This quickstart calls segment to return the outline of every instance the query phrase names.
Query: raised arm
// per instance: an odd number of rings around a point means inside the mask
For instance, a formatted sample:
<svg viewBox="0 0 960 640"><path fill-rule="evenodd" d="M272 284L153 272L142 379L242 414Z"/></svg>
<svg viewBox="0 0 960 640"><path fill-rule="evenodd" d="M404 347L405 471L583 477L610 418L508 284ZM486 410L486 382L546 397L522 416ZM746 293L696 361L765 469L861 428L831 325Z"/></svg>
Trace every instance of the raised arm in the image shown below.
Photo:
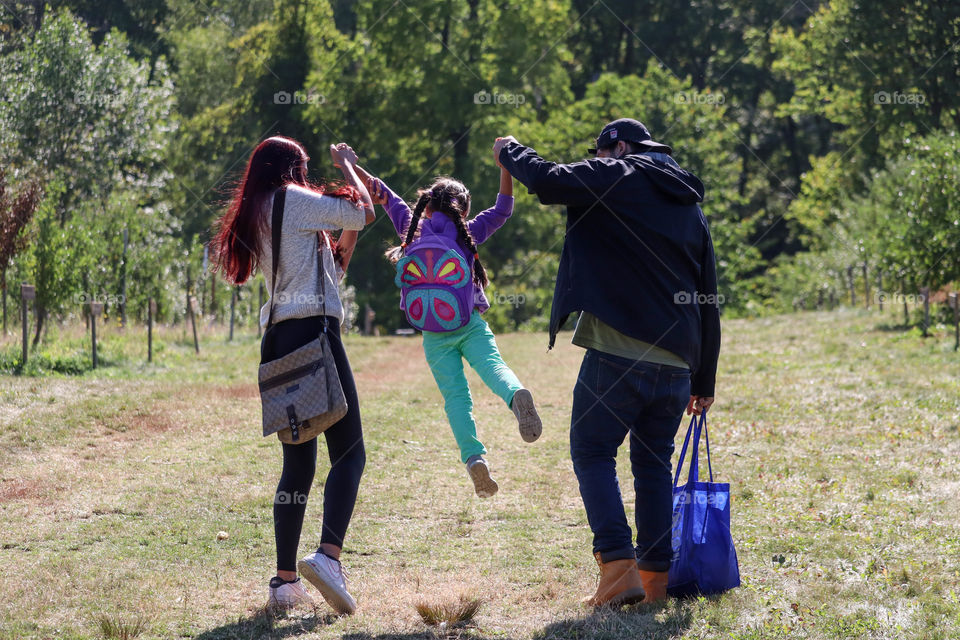
<svg viewBox="0 0 960 640"><path fill-rule="evenodd" d="M482 244L500 228L512 214L514 201L512 194L512 178L507 170L501 167L500 180L500 189L494 207L485 210L467 222L467 229L477 245Z"/></svg>
<svg viewBox="0 0 960 640"><path fill-rule="evenodd" d="M407 204L381 180L368 175L368 188L374 203L383 205L399 237L403 237L412 218L412 212Z"/></svg>
<svg viewBox="0 0 960 640"><path fill-rule="evenodd" d="M366 182L361 180L355 169L357 157L354 151L345 143L340 143L336 145L330 145L330 151L333 162L341 171L344 177L344 182L358 191L360 195L365 214L365 222L370 225L375 219L375 210L366 186Z"/></svg>
<svg viewBox="0 0 960 640"><path fill-rule="evenodd" d="M519 143L511 137L498 139L494 147L494 151L497 162L538 197L543 204L589 205L598 200L624 176L623 164L612 159L598 158L567 164L560 164L543 160L534 150Z"/></svg>
<svg viewBox="0 0 960 640"><path fill-rule="evenodd" d="M348 157L353 159L353 168L356 174L366 187L373 204L380 204L384 207L393 224L398 235L402 237L412 217L412 213L408 205L381 180L373 176L357 163L358 154L348 145L341 142Z"/></svg>

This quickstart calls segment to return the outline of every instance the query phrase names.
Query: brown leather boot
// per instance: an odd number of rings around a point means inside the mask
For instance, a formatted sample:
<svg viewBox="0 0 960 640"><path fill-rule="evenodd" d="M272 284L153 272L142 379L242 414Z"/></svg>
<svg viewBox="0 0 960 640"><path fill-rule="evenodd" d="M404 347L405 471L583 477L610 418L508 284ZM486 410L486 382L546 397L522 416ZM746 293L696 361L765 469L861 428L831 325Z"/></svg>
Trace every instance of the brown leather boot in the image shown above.
<svg viewBox="0 0 960 640"><path fill-rule="evenodd" d="M584 599L582 603L589 607L617 607L641 602L644 598L645 594L639 571L635 559L627 559L615 560L605 563L601 561L600 553L595 553L595 557L600 568L601 574L596 593L592 597Z"/></svg>
<svg viewBox="0 0 960 640"><path fill-rule="evenodd" d="M646 595L642 603L654 603L664 601L667 597L666 590L668 582L668 571L662 571L657 572L653 571L638 570L641 578L643 587Z"/></svg>

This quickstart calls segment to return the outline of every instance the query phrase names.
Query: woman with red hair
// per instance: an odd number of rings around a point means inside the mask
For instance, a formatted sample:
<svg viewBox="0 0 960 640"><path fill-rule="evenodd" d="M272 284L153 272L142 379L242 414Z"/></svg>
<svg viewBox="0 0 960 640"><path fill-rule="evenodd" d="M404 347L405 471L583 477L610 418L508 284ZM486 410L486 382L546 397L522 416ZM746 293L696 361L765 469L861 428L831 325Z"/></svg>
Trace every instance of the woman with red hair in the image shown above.
<svg viewBox="0 0 960 640"><path fill-rule="evenodd" d="M357 391L339 331L345 312L336 292L357 242L357 232L374 219L374 210L367 191L354 170L356 156L343 144L330 146L332 161L343 173L345 185L331 192L307 182L307 155L300 143L277 135L262 142L251 154L245 173L220 221L214 243L216 263L228 281L241 285L260 267L272 296L260 311L260 322L265 328L261 346L261 363L280 358L315 339L328 321L328 336L348 405L347 415L324 432L331 464L324 487L323 526L319 547L297 563L296 558L308 495L314 478L317 456L317 438L297 445L282 443L283 467L273 504L278 574L269 581L269 605L282 608L313 602L298 577L298 570L319 589L330 605L340 613L353 613L357 603L348 592L339 559L344 537L354 509L365 457ZM278 269L274 283L271 226L274 195L285 188ZM336 242L329 231L344 229ZM326 290L325 299L317 293Z"/></svg>

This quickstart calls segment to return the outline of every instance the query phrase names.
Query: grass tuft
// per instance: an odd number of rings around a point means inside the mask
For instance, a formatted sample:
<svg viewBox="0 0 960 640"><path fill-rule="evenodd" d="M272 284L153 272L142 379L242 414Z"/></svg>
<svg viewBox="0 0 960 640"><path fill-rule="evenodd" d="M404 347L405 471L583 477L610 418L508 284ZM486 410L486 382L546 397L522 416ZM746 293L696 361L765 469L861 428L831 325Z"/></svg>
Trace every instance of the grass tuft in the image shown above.
<svg viewBox="0 0 960 640"><path fill-rule="evenodd" d="M147 621L139 616L130 621L122 619L122 614L102 614L97 618L102 636L107 640L132 640L142 634L147 628Z"/></svg>
<svg viewBox="0 0 960 640"><path fill-rule="evenodd" d="M479 598L470 598L462 595L455 601L434 602L422 601L414 605L415 609L424 623L430 626L444 626L448 627L465 626L472 623L480 609L482 603Z"/></svg>

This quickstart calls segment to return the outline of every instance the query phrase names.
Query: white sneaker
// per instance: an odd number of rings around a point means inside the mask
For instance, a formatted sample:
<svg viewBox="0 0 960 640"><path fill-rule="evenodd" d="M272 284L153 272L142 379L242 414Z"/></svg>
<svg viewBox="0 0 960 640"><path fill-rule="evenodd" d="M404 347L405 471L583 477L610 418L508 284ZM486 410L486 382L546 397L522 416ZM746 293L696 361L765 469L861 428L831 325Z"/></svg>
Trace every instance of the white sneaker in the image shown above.
<svg viewBox="0 0 960 640"><path fill-rule="evenodd" d="M320 552L315 552L308 555L298 562L299 573L319 590L329 605L340 614L353 614L357 606L355 599L348 593L341 563L327 555Z"/></svg>
<svg viewBox="0 0 960 640"><path fill-rule="evenodd" d="M285 582L276 577L271 580L269 588L268 606L276 610L286 610L300 605L313 606L313 600L307 592L303 584L298 577L294 582Z"/></svg>
<svg viewBox="0 0 960 640"><path fill-rule="evenodd" d="M487 463L482 457L477 456L467 463L467 468L474 485L477 496L481 498L489 498L496 494L498 490L498 485L495 480L491 477Z"/></svg>
<svg viewBox="0 0 960 640"><path fill-rule="evenodd" d="M526 389L521 389L516 391L511 403L511 408L517 418L519 430L522 438L525 442L534 442L539 438L542 432L542 422L537 411L530 391Z"/></svg>

